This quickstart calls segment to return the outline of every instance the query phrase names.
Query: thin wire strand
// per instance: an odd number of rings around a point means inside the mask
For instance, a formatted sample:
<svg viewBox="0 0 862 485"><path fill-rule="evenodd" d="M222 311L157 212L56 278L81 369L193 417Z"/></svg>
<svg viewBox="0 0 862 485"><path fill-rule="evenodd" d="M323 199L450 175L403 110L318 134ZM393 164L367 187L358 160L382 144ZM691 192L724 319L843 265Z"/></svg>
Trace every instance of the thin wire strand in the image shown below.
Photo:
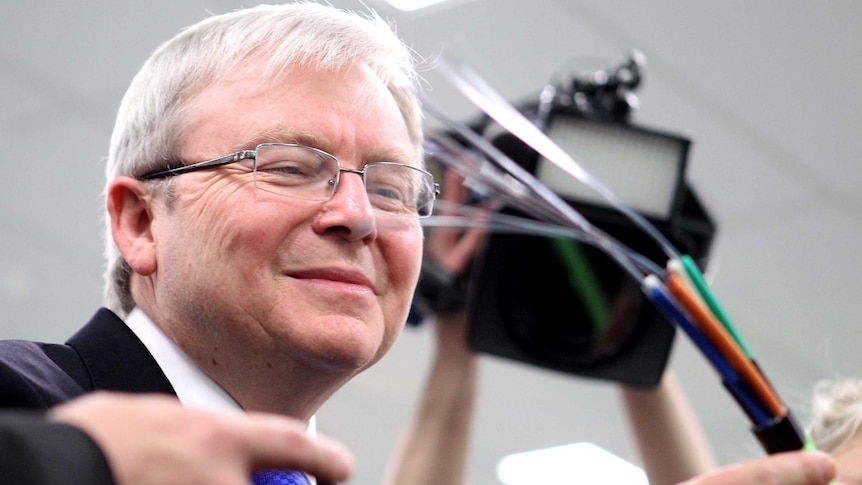
<svg viewBox="0 0 862 485"><path fill-rule="evenodd" d="M503 170L517 180L520 184L517 188L527 187L533 195L535 201L540 201L550 209L563 216L566 222L574 228L595 236L595 240L604 252L617 261L618 265L631 275L636 281L640 281L645 276L637 265L633 264L628 255L634 253L622 244L592 225L579 213L556 194L486 140L464 125L448 117L439 109L434 106L429 100L425 99L423 103L425 111L439 120L455 131L487 156ZM503 185L500 190L517 198L523 198L527 196L521 192L513 192L509 186Z"/></svg>
<svg viewBox="0 0 862 485"><path fill-rule="evenodd" d="M571 239L602 249L602 245L591 235L577 229L569 227L479 208L473 206L457 204L450 204L440 201L448 213L447 215L433 215L419 220L423 227L440 227L474 229L481 229L498 233L503 233ZM640 274L658 274L662 272L662 268L654 262L639 253L623 248L634 266L638 268ZM639 276L635 281L641 281Z"/></svg>
<svg viewBox="0 0 862 485"><path fill-rule="evenodd" d="M475 105L509 131L557 166L594 190L656 241L670 259L679 258L680 253L658 230L643 217L629 207L597 179L587 172L567 153L549 138L532 122L512 106L475 72L463 64L446 58L441 58L439 64L441 72Z"/></svg>
<svg viewBox="0 0 862 485"><path fill-rule="evenodd" d="M438 162L459 173L465 177L464 184L474 190L495 197L511 207L516 208L538 219L559 224L566 224L567 219L536 197L531 197L528 188L523 186L518 180L478 160L474 163L468 163L468 159L477 157L463 156L463 148L452 146L438 136L429 135L430 140L426 144L426 153ZM581 227L582 232L587 232Z"/></svg>

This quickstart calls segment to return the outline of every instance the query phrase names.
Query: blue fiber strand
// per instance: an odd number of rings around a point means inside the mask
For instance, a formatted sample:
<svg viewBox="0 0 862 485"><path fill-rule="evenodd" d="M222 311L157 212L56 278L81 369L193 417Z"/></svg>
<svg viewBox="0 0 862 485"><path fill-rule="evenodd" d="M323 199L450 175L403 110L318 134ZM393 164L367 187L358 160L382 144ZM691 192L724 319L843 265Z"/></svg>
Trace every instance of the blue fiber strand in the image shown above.
<svg viewBox="0 0 862 485"><path fill-rule="evenodd" d="M684 331L721 376L722 380L752 420L759 426L768 425L772 420L769 414L761 404L752 396L747 388L742 383L738 374L719 351L694 324L691 320L667 294L658 286L647 289L646 295L661 311Z"/></svg>
<svg viewBox="0 0 862 485"><path fill-rule="evenodd" d="M737 401L747 412L757 428L761 428L768 427L773 422L776 417L771 415L761 403L754 397L746 386L738 380L734 381L730 381L724 380L723 382L729 391L733 394Z"/></svg>

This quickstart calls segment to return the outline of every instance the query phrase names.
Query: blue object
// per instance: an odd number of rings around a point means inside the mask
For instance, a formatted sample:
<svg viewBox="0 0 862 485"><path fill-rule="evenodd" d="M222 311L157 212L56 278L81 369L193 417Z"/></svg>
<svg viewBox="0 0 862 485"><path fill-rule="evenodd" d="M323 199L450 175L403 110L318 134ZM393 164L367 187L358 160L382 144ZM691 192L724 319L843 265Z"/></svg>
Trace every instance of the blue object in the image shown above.
<svg viewBox="0 0 862 485"><path fill-rule="evenodd" d="M773 422L773 418L760 402L753 396L738 374L722 354L696 326L673 299L665 292L656 279L647 284L646 293L647 298L673 322L684 331L721 376L723 383L756 426L758 428L768 427Z"/></svg>
<svg viewBox="0 0 862 485"><path fill-rule="evenodd" d="M295 470L265 470L258 472L253 475L253 481L254 485L310 485L308 480L303 473Z"/></svg>

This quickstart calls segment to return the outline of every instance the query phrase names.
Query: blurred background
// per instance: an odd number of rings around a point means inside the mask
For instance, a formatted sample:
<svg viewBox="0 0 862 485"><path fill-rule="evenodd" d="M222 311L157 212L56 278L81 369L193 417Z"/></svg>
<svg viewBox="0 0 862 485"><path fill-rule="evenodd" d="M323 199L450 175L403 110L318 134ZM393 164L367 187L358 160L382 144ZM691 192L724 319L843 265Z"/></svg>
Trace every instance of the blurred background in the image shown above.
<svg viewBox="0 0 862 485"><path fill-rule="evenodd" d="M862 180L862 96L859 85L862 3L853 0L688 2L568 0L454 0L419 11L403 12L376 0L364 2L395 23L399 34L424 58L449 53L461 57L512 102L534 96L564 64L580 60L598 68L616 65L634 48L648 58L634 121L684 134L693 141L686 177L718 223L710 270L713 288L778 391L804 423L811 388L819 378L859 375L859 291L862 287L862 196L856 187ZM116 108L131 77L156 45L202 17L253 4L230 0L49 2L0 2L0 149L4 155L0 180L0 337L62 341L88 319L101 302L103 165ZM495 471L499 459L508 454L584 441L591 442L625 459L637 462L613 383L546 370L491 356L483 356L469 482L476 485L499 484ZM397 346L381 363L346 386L319 414L319 429L346 442L358 456L355 484L379 484L383 465L412 412L434 347L430 326L407 327ZM682 334L675 341L670 360L722 464L763 455L744 417L709 366ZM434 71L424 73L431 98L452 117L467 120L477 113ZM366 8L357 0L332 1L332 5L355 10Z"/></svg>

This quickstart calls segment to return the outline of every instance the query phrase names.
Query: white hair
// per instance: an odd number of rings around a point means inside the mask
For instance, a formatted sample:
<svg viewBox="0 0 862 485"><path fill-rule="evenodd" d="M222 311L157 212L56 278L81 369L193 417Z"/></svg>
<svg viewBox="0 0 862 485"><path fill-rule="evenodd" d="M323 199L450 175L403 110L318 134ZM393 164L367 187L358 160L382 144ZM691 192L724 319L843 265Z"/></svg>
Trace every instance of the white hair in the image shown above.
<svg viewBox="0 0 862 485"><path fill-rule="evenodd" d="M107 182L118 176L138 177L150 171L165 168L168 163L177 161L186 122L186 102L208 84L253 60L261 59L261 82L272 78L291 66L299 65L328 70L333 70L361 64L369 68L388 88L398 105L420 160L422 140L421 109L414 91L417 87L414 53L397 37L392 26L371 10L363 14L341 10L313 2L304 1L283 5L262 5L208 18L194 24L163 44L148 58L132 81L120 105L109 148L106 171ZM110 229L110 220L106 220L107 233L104 305L123 317L135 306L129 287L131 270L113 242Z"/></svg>
<svg viewBox="0 0 862 485"><path fill-rule="evenodd" d="M846 379L820 380L815 386L811 412L812 416L807 432L819 450L832 453L837 451L857 434L862 426L862 380Z"/></svg>

